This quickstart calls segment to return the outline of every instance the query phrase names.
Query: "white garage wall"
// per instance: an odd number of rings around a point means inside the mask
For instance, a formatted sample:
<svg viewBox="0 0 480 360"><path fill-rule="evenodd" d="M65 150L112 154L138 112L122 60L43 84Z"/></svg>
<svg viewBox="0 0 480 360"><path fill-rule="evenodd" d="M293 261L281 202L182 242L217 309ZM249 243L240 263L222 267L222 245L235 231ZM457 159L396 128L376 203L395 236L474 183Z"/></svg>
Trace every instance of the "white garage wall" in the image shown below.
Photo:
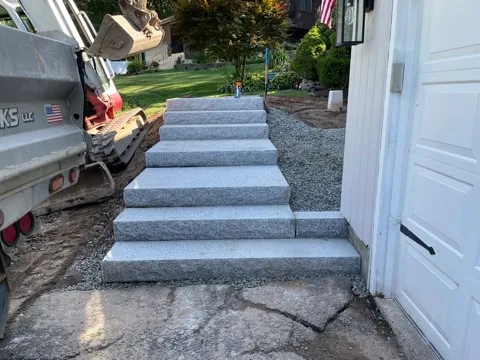
<svg viewBox="0 0 480 360"><path fill-rule="evenodd" d="M365 43L352 47L352 63L350 73L350 85L348 99L348 104L345 151L343 175L341 211L357 235L366 245L370 244L372 236L375 198L376 194L383 110L386 87L386 81L393 0L375 1L375 10L366 14L365 35Z"/></svg>

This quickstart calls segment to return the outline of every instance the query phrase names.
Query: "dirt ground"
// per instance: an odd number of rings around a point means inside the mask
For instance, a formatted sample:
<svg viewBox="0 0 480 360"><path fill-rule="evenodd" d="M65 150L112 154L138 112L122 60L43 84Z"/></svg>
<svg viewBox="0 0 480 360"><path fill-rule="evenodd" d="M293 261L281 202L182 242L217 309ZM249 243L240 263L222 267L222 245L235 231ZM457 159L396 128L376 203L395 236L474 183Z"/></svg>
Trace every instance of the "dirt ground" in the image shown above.
<svg viewBox="0 0 480 360"><path fill-rule="evenodd" d="M300 120L313 127L324 129L345 128L346 124L346 102L344 107L345 111L339 112L331 112L327 111L328 97L328 91L318 92L318 93L310 98L291 98L285 97L267 96L267 105L284 110L298 118Z"/></svg>
<svg viewBox="0 0 480 360"><path fill-rule="evenodd" d="M73 284L82 280L73 276L63 277L66 271L78 257L97 246L113 244L113 232L112 223L114 219L123 209L123 188L137 176L145 168L144 152L159 141L158 129L163 123L163 117L161 113L150 116L151 129L136 152L129 166L123 171L113 175L115 182L115 192L114 196L100 203L82 206L39 217L37 222L38 228L36 233L21 243L10 253L12 264L8 270L12 292L10 311L10 318L13 318L42 294L57 286Z"/></svg>
<svg viewBox="0 0 480 360"><path fill-rule="evenodd" d="M37 233L22 243L11 253L12 265L9 270L12 292L9 320L6 339L0 342L0 353L7 354L9 359L18 358L67 358L119 358L104 353L108 346L98 345L98 339L93 335L93 347L78 350L77 336L82 327L62 318L65 313L71 310L69 296L86 300L81 305L85 309L89 308L91 298L101 296L95 288L68 288L81 283L86 276L100 277L98 268L93 268L84 273L72 271L72 265L81 264L82 260L92 256L92 252L97 252L99 260L113 243L112 221L123 209L123 188L145 168L144 153L159 140L158 131L163 122L161 113L150 117L151 129L126 170L114 175L116 190L114 196L100 203L83 206L42 216L38 220L39 228ZM313 326L316 336L309 336L308 345L295 350L293 355L269 355L257 349L244 353L253 355L241 359L384 359L383 354L374 352L374 348L360 351L368 340L364 333L366 324L376 344L381 344L387 353L396 355L384 358L403 358L389 327L376 309L371 298L351 297L334 311L330 320L325 320L329 325L329 331L321 332ZM269 97L268 105L285 109L312 126L326 128L345 127L345 113L326 113L326 98L293 99ZM34 327L39 336L44 334L51 335L50 329L65 327L71 336L72 354L63 353L61 349L56 353L55 346L64 342L66 335L61 332L54 335L51 356L44 352L41 356L29 355L29 348L39 343L33 335L27 335L32 324L38 322ZM100 294L111 291L114 299L122 294L122 289L129 292L146 291L153 285L127 286L128 290L116 285L102 288ZM219 324L235 320L237 308L221 306L213 311L226 310L225 318L218 318ZM296 316L273 309L273 313L286 316L271 323L298 320ZM244 311L241 316L246 316L247 326L258 314ZM207 288L207 292L239 292L237 288L214 290ZM170 307L170 318L174 302L168 293L164 299ZM120 342L127 348L143 338ZM269 332L266 328L251 336L257 337ZM99 351L98 356L85 356L85 352ZM199 357L178 357L175 349L170 349L177 358L203 358ZM287 347L277 346L283 352L293 350ZM191 286L193 290L202 293L205 289ZM17 345L22 347L26 353L17 353ZM292 337L292 330L288 330L283 336ZM118 338L114 343L125 335L119 329ZM348 329L351 336L347 341L345 333ZM305 323L306 328L308 333L313 327ZM48 306L54 306L50 314L47 310ZM50 318L51 324L40 319ZM173 347L180 339L173 339ZM303 303L299 297L294 303ZM172 289L156 285L161 289ZM195 337L192 344L200 340ZM289 298L293 293L286 291ZM183 336L183 329L177 336ZM188 296L183 301L191 301ZM318 303L313 308L318 311ZM181 346L178 354L183 354ZM203 330L208 323L201 325ZM134 355L126 358L139 358Z"/></svg>

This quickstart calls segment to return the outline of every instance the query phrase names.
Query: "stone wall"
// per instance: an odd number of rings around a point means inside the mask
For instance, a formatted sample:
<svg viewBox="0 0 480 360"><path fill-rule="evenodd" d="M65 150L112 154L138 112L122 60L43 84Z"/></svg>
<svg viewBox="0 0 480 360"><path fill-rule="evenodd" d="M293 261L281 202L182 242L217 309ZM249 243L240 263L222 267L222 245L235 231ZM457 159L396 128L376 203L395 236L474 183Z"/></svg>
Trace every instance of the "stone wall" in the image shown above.
<svg viewBox="0 0 480 360"><path fill-rule="evenodd" d="M227 62L223 62L221 63L200 64L190 63L192 64L183 63L185 64L176 64L174 68L177 70L183 70L192 71L211 69L226 67L227 66L231 64Z"/></svg>

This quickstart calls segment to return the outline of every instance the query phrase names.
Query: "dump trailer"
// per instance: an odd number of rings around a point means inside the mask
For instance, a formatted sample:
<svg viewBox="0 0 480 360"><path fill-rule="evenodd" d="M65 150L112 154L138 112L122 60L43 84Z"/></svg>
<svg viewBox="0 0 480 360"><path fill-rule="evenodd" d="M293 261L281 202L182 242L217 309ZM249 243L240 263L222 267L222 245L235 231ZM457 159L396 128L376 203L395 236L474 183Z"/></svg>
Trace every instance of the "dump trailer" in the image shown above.
<svg viewBox="0 0 480 360"><path fill-rule="evenodd" d="M84 95L79 75L76 57L71 45L0 25L0 85L0 242L0 338L2 337L8 313L9 288L6 271L9 264L8 249L14 246L23 237L33 233L35 220L31 212L33 208L51 196L76 184L84 166L87 146L83 130L83 117Z"/></svg>

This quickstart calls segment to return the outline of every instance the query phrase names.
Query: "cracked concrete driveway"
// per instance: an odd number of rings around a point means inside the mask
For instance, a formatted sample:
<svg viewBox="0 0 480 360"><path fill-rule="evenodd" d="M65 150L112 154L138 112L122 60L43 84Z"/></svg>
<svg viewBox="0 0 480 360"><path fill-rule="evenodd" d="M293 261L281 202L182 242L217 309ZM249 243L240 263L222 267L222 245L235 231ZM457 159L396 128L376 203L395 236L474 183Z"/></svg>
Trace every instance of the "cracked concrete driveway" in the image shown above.
<svg viewBox="0 0 480 360"><path fill-rule="evenodd" d="M151 285L93 291L77 291L55 292L43 295L9 324L7 337L0 343L0 359L211 359L276 360L327 359L401 359L403 356L392 333L369 299L360 299L352 296L350 279L339 277L327 277L320 279L273 283L253 288L237 289L228 285L200 285L170 288Z"/></svg>

